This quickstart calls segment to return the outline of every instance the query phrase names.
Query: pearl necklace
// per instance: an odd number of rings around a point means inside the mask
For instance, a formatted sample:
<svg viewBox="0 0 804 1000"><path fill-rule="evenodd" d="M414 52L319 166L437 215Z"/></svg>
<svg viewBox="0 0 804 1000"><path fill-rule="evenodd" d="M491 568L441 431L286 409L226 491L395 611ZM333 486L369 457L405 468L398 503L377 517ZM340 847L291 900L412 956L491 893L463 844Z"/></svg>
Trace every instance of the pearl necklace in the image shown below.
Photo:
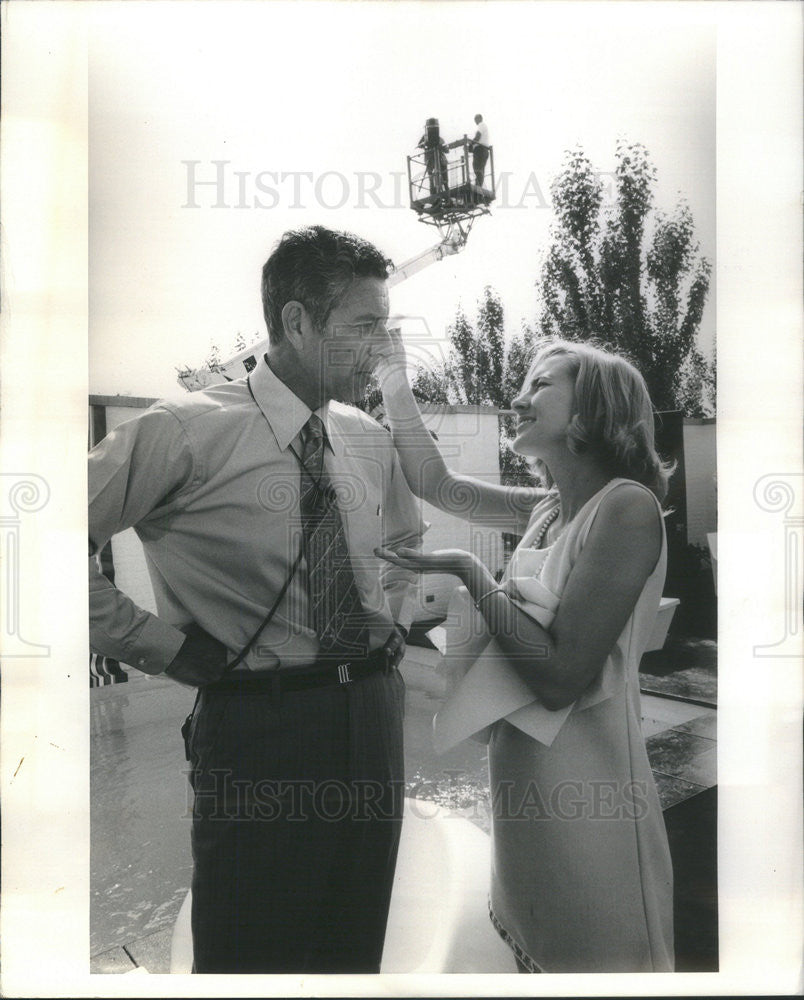
<svg viewBox="0 0 804 1000"><path fill-rule="evenodd" d="M550 511L543 521L536 536L531 544L532 548L536 549L540 548L549 528L557 519L560 513L560 503Z"/></svg>

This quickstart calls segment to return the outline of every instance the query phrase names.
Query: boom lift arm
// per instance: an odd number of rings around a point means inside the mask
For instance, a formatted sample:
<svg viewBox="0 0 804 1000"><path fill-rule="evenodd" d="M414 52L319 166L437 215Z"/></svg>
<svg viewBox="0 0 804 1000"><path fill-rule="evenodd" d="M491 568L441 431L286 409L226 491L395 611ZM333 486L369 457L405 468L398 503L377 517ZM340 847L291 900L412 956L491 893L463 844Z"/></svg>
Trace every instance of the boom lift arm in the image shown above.
<svg viewBox="0 0 804 1000"><path fill-rule="evenodd" d="M456 254L462 250L466 244L468 238L470 226L462 226L457 221L444 228L441 241L428 249L409 259L394 269L388 279L388 286L393 287L427 267L431 264L441 260L445 257Z"/></svg>

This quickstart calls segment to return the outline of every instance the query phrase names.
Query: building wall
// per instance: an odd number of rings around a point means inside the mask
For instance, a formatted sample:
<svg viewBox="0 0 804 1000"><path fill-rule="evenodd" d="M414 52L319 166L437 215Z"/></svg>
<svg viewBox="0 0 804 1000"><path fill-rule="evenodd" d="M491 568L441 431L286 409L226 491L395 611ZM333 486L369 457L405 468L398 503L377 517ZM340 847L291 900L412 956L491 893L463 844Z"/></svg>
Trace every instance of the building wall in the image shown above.
<svg viewBox="0 0 804 1000"><path fill-rule="evenodd" d="M499 420L496 409L490 407L464 406L444 407L431 405L422 407L426 427L437 435L438 445L449 466L458 472L499 484ZM503 568L503 545L500 531L492 527L486 527L446 514L429 504L422 502L423 518L431 524L424 538L425 549L457 548L475 552L494 573ZM452 591L459 585L456 576L426 574L421 577L417 590L420 617L443 617Z"/></svg>
<svg viewBox="0 0 804 1000"><path fill-rule="evenodd" d="M690 544L707 546L706 534L717 531L716 459L716 423L713 418L703 419L687 418L684 423L684 450L686 473L687 515L687 537Z"/></svg>

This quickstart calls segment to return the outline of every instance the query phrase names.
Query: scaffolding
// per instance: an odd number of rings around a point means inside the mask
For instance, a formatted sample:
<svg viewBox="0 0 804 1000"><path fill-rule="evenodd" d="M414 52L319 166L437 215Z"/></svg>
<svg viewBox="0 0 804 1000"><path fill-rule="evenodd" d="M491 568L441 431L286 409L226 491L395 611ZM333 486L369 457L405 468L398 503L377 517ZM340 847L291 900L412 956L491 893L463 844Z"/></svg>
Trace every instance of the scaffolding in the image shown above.
<svg viewBox="0 0 804 1000"><path fill-rule="evenodd" d="M440 142L423 145L420 151L407 157L410 204L422 222L442 228L452 225L463 231L477 216L489 213L495 187L493 147L488 147L488 158L485 168L482 185L478 185L473 162L474 143L466 135L450 144Z"/></svg>

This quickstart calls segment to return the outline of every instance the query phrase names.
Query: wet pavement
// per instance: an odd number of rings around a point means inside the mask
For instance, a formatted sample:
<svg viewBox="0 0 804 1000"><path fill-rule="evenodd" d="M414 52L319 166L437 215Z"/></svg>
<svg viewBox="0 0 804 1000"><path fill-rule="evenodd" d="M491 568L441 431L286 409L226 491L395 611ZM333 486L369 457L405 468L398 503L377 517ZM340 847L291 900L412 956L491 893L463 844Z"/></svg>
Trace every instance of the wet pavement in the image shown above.
<svg viewBox="0 0 804 1000"><path fill-rule="evenodd" d="M132 671L128 682L90 691L92 727L91 756L91 955L143 938L172 924L191 879L189 788L179 727L194 702L194 693L165 678L151 677Z"/></svg>
<svg viewBox="0 0 804 1000"><path fill-rule="evenodd" d="M139 967L153 973L168 972L171 930L191 880L190 828L191 798L180 728L194 701L195 692L166 679L131 671L128 683L90 690L92 725L91 752L91 968L94 973L127 972ZM712 669L704 669L701 683L687 676L678 681L688 700L665 677L643 677L643 686L657 692L643 695L643 728L672 843L677 842L682 863L687 840L697 841L696 802L705 802L702 793L716 785L716 718ZM432 718L443 696L443 682L435 673L436 652L411 646L401 669L407 682L405 749L408 796L437 802L462 814L488 833L490 825L486 746L468 741L439 757L432 748ZM717 898L701 901L700 892L694 901L710 925Z"/></svg>

